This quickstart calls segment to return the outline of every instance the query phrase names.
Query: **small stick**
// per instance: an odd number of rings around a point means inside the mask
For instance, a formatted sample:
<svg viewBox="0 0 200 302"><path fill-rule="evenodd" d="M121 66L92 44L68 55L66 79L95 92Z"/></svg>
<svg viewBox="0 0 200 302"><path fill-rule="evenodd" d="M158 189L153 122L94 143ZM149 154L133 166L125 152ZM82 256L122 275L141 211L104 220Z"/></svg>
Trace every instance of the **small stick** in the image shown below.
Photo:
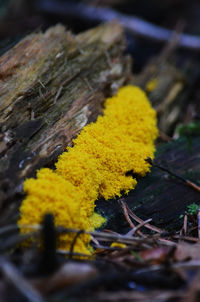
<svg viewBox="0 0 200 302"><path fill-rule="evenodd" d="M134 35L155 41L160 42L168 42L173 36L174 31L151 23L135 16L130 16L120 13L115 10L111 8L105 7L98 7L81 2L77 3L74 1L60 1L62 0L52 1L50 6L48 0L38 1L37 2L38 9L44 12L53 13L59 14L65 16L77 17L84 19L88 21L97 22L106 22L114 20L118 20L124 27L128 31ZM188 49L196 51L200 51L200 38L197 36L186 34L182 34L178 35L177 46Z"/></svg>
<svg viewBox="0 0 200 302"><path fill-rule="evenodd" d="M138 231L141 227L146 225L148 223L152 221L151 217L150 219L146 219L148 220L142 222L142 223L139 224L131 230L125 235L130 236L134 235L134 233Z"/></svg>
<svg viewBox="0 0 200 302"><path fill-rule="evenodd" d="M131 244L138 243L154 243L154 240L152 240L148 238L133 237L124 235L110 233L98 231L86 231L82 230L82 233L91 235L98 239L100 241L115 241L123 243ZM69 229L61 226L54 229L60 234L75 233L79 233L80 231L81 230L73 229ZM31 228L39 230L41 229L41 226L39 225L32 225L34 226L28 225L22 225L19 227L27 228Z"/></svg>
<svg viewBox="0 0 200 302"><path fill-rule="evenodd" d="M171 141L172 139L172 138L160 130L159 131L159 135L161 139L167 142Z"/></svg>
<svg viewBox="0 0 200 302"><path fill-rule="evenodd" d="M84 230L79 230L75 235L71 244L71 245L69 253L69 259L72 259L73 257L73 253L74 247L79 236L84 233Z"/></svg>
<svg viewBox="0 0 200 302"><path fill-rule="evenodd" d="M104 232L116 235L120 234L116 232L109 229L104 229Z"/></svg>
<svg viewBox="0 0 200 302"><path fill-rule="evenodd" d="M12 248L16 247L16 245L18 245L23 242L30 238L34 238L39 236L39 232L30 232L30 233L18 235L8 236L8 237L5 241L5 238L0 245L0 252L7 251L11 249Z"/></svg>
<svg viewBox="0 0 200 302"><path fill-rule="evenodd" d="M154 167L160 168L159 169L164 171L173 176L179 179L197 191L200 192L200 187L191 181L178 174L173 172L167 168L157 164L153 163L153 161L149 158L147 158L146 161Z"/></svg>
<svg viewBox="0 0 200 302"><path fill-rule="evenodd" d="M44 300L38 291L23 277L13 264L9 262L4 258L1 255L0 260L0 268L1 274L3 274L18 290L26 301L31 302L44 302Z"/></svg>
<svg viewBox="0 0 200 302"><path fill-rule="evenodd" d="M138 244L155 244L155 239L147 238L135 237L124 235L110 233L98 231L86 231L82 230L82 233L91 235L98 239L100 241L114 241L132 245L136 244L138 247ZM79 231L81 230L73 229L70 228L70 229L60 226L54 229L60 234L77 233L81 232ZM33 225L33 229L41 230L41 226L39 225ZM31 230L32 226L30 225L22 225L19 227L23 227L25 228L29 227ZM30 232L27 236L31 236ZM161 233L164 231L160 231ZM145 226L148 225L147 223ZM149 228L152 229L152 227ZM154 227L154 228L158 229L155 227Z"/></svg>
<svg viewBox="0 0 200 302"><path fill-rule="evenodd" d="M184 219L183 228L184 236L188 235L187 234L187 224L188 218L187 213L185 216L184 214Z"/></svg>
<svg viewBox="0 0 200 302"><path fill-rule="evenodd" d="M35 118L35 114L33 108L31 111L31 120L32 122Z"/></svg>
<svg viewBox="0 0 200 302"><path fill-rule="evenodd" d="M124 215L132 230L130 232L134 229L136 228L136 227L132 221L131 220L129 216L127 208L127 204L123 201L123 199L120 200L121 203ZM143 237L144 237L142 233L140 232L142 231L136 230L135 230L133 234L130 234L131 237L135 232L139 235ZM128 234L129 233L125 234L128 235Z"/></svg>
<svg viewBox="0 0 200 302"><path fill-rule="evenodd" d="M100 246L100 244L97 239L92 236L91 237L91 241L92 241L98 246Z"/></svg>
<svg viewBox="0 0 200 302"><path fill-rule="evenodd" d="M148 223L144 225L146 226L145 227L149 229L158 233L162 233L165 232L161 229ZM129 215L136 221L139 223L143 223L144 221L133 213L130 209L130 208L127 207Z"/></svg>
<svg viewBox="0 0 200 302"><path fill-rule="evenodd" d="M46 87L45 86L40 79L38 81L43 88L45 89Z"/></svg>
<svg viewBox="0 0 200 302"><path fill-rule="evenodd" d="M188 185L197 191L200 192L200 187L194 183L187 179L185 180Z"/></svg>
<svg viewBox="0 0 200 302"><path fill-rule="evenodd" d="M136 227L135 226L131 220L129 216L127 211L127 207L123 200L120 200L121 202L122 207L124 215L126 219L129 224L129 225L132 229Z"/></svg>
<svg viewBox="0 0 200 302"><path fill-rule="evenodd" d="M175 246L178 245L174 242L173 241L161 238L159 238L158 241L159 242L165 245L170 246Z"/></svg>
<svg viewBox="0 0 200 302"><path fill-rule="evenodd" d="M199 205L198 210L197 216L198 226L198 237L200 240L200 207Z"/></svg>
<svg viewBox="0 0 200 302"><path fill-rule="evenodd" d="M7 225L0 228L0 236L3 235L14 232L19 231L19 226L16 224L10 224L12 225Z"/></svg>
<svg viewBox="0 0 200 302"><path fill-rule="evenodd" d="M198 238L187 236L175 235L171 236L175 239L179 239L192 242L197 242L200 240Z"/></svg>
<svg viewBox="0 0 200 302"><path fill-rule="evenodd" d="M62 91L63 87L64 86L60 86L58 90L54 99L54 105L56 103Z"/></svg>

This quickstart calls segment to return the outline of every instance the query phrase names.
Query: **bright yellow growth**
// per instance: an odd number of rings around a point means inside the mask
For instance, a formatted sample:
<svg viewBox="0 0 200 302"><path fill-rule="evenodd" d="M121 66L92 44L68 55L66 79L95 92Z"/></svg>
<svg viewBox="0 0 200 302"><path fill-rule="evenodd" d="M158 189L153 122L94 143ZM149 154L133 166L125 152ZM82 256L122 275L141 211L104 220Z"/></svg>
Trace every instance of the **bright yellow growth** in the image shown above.
<svg viewBox="0 0 200 302"><path fill-rule="evenodd" d="M147 81L146 87L146 91L149 92L149 93L153 91L157 88L158 84L158 79L156 78L151 79L148 83Z"/></svg>
<svg viewBox="0 0 200 302"><path fill-rule="evenodd" d="M121 243L117 242L113 242L110 246L112 248L116 248L114 247L121 248L122 249L127 247L126 244Z"/></svg>
<svg viewBox="0 0 200 302"><path fill-rule="evenodd" d="M132 176L126 176L127 171L133 171L143 177L149 170L149 164L144 160L148 157L153 157L154 151L154 141L158 133L156 126L156 115L149 102L145 94L137 87L131 86L127 86L120 89L116 96L107 99L105 105L104 116L99 116L96 123L92 123L88 125L83 129L78 137L73 141L74 146L69 148L59 157L55 171L46 168L42 169L37 172L37 179L27 179L24 184L24 191L28 194L20 207L21 215L18 225L27 224L39 224L43 215L47 212L52 212L55 216L55 224L71 228L90 230L100 226L104 221L102 217L94 215L95 201L100 195L106 199L121 195L122 190L126 192L134 188L137 182ZM75 252L89 253L88 247L90 239L89 235L81 235L78 240L75 246ZM68 250L74 235L64 235L59 247Z"/></svg>

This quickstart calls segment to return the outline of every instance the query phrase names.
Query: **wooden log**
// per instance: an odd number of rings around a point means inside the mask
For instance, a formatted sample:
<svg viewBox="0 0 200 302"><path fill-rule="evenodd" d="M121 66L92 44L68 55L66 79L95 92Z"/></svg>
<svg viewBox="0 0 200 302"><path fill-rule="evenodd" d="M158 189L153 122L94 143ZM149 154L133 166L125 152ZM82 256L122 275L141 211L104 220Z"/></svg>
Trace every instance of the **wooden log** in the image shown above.
<svg viewBox="0 0 200 302"><path fill-rule="evenodd" d="M0 161L0 224L4 224L8 218L15 220L22 197L22 184L25 177L34 176L37 169L46 166L52 167L58 156L80 131L85 124L95 120L102 111L102 105L106 97L113 94L121 85L132 82L145 88L148 81L155 77L164 84L159 86L149 95L155 108L160 107L163 99L164 113L159 115L159 121L164 120L170 92L181 82L180 90L182 94L185 90L183 78L181 72L160 57L150 63L140 76L131 78L129 59L122 54L125 45L122 28L114 23L103 25L84 33L74 36L59 25L48 30L44 34L40 33L29 35L8 52L0 58L0 152L1 156ZM126 197L127 204L142 218L153 218L156 225L175 225L179 216L190 203L198 201L199 194L182 184L173 179L173 185L162 178L163 172L155 171L153 167L152 174L141 180L135 190ZM175 142L171 145L166 145L166 151L156 158L168 164L166 159L170 159L170 164L175 171L184 174L190 160L190 153L187 153L187 144ZM97 201L97 210L109 217L108 227L114 228L122 232L125 219L118 220L122 212L116 199L109 202ZM178 92L172 95L172 103L177 107L181 100ZM191 170L199 167L198 162L194 160ZM195 142L196 150L193 156L197 156L199 143ZM178 200L179 193L185 188L184 194ZM168 73L168 80L166 81L166 69ZM184 154L180 160L178 154ZM168 193L172 191L172 198Z"/></svg>
<svg viewBox="0 0 200 302"><path fill-rule="evenodd" d="M143 70L138 74L133 76L132 82L134 85L138 85L147 92L148 96L157 112L159 131L172 137L177 124L185 121L188 109L192 106L197 107L194 103L194 92L197 86L198 88L199 74L199 62L196 56L191 57L187 55L184 56L177 51L177 39L176 35L163 49L159 55L153 58L148 62ZM149 83L154 81L154 88L148 90Z"/></svg>
<svg viewBox="0 0 200 302"><path fill-rule="evenodd" d="M200 198L200 193L178 179L171 176L155 167L151 167L151 172L146 177L138 179L138 183L135 189L123 196L124 200L132 211L141 218L145 220L151 218L153 219L152 224L168 230L179 230L183 223L183 221L180 217L184 214L189 204L195 203L199 204ZM200 156L199 158L200 142L199 137L192 137L189 146L187 139L182 137L178 140L163 144L157 149L155 161L165 167L199 185L200 175ZM119 199L113 199L109 201L100 200L96 202L97 205L96 210L104 215L108 219L106 227L111 229L120 233L127 232L130 228L123 214L120 201Z"/></svg>
<svg viewBox="0 0 200 302"><path fill-rule="evenodd" d="M13 201L17 204L17 194L22 192L22 184L25 177L33 176L38 168L52 165L59 155L87 123L94 121L102 111L102 105L106 97L113 94L120 86L127 82L130 76L129 59L123 55L125 44L122 27L115 23L109 23L75 36L65 30L64 26L58 25L49 29L44 33L33 33L25 38L0 58L0 155L0 207L2 212L8 201Z"/></svg>

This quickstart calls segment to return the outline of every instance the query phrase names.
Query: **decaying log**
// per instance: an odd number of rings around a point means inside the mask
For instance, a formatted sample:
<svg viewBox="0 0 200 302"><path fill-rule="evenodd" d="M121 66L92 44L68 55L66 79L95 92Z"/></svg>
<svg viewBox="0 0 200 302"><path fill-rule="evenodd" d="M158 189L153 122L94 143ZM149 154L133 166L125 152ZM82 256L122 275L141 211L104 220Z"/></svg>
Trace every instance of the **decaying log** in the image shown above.
<svg viewBox="0 0 200 302"><path fill-rule="evenodd" d="M128 195L123 196L124 200L132 211L141 218L145 220L149 218L153 219L152 224L168 230L179 230L182 225L183 221L180 217L184 214L189 204L195 203L199 204L200 198L200 193L178 179L171 176L155 167L151 167L151 172L146 177L138 179L138 183L135 190L130 191ZM187 139L183 137L175 141L161 145L158 149L156 153L155 161L161 165L199 185L200 175L200 156L199 158L200 142L199 137L191 138L189 146ZM108 218L106 228L109 228L120 233L127 232L130 228L126 221L122 211L121 204L118 199L108 201L100 200L96 202L98 211Z"/></svg>
<svg viewBox="0 0 200 302"><path fill-rule="evenodd" d="M133 84L138 85L146 91L153 105L157 112L159 130L166 134L170 135L170 136L174 134L174 130L177 124L184 121L189 104L195 107L197 106L193 104L193 94L199 82L199 62L196 56L184 56L180 61L180 53L177 52L177 43L176 39L166 45L160 55L154 57L147 63L145 67L138 75L134 75L132 82ZM152 80L156 82L155 87L152 91L148 91L147 86Z"/></svg>
<svg viewBox="0 0 200 302"><path fill-rule="evenodd" d="M7 218L15 220L19 203L22 199L22 184L25 177L34 176L38 168L48 166L52 167L58 156L87 123L95 121L98 115L102 113L102 105L106 97L112 94L123 84L132 82L139 85L145 89L147 82L153 78L158 78L158 87L149 94L154 107L161 110L159 121L160 125L174 108L181 108L180 104L183 100L182 95L190 92L192 86L184 87L188 79L162 56L148 64L146 69L137 77L131 77L129 58L122 55L125 46L122 28L115 23L103 25L75 36L65 30L61 25L51 28L44 33L35 33L28 36L0 58L0 156L0 224L4 224ZM174 226L178 220L179 215L183 213L187 205L199 201L199 193L176 180L166 176L163 172L152 168L152 173L140 180L135 190L125 198L129 206L142 218L153 218L155 224L163 226L170 223ZM197 138L194 142L192 152L187 150L187 143L183 141L173 142L164 146L164 150L158 151L156 160L163 162L175 171L184 176L189 170L200 180L199 162L198 158L199 142ZM123 230L124 219L117 219L122 213L117 200L106 201L98 200L96 209L109 217L108 224L120 232ZM164 129L170 129L172 123L166 124ZM190 72L194 77L197 72ZM197 179L189 178L194 181Z"/></svg>
<svg viewBox="0 0 200 302"><path fill-rule="evenodd" d="M0 58L0 155L0 204L1 212L8 201L17 200L17 193L22 192L22 183L25 177L34 175L38 168L51 165L57 157L88 122L94 121L102 111L102 105L106 97L113 94L119 87L128 81L130 75L129 60L123 54L125 43L122 28L116 23L109 23L75 36L65 30L64 26L58 25L49 29L44 33L33 33L25 38Z"/></svg>

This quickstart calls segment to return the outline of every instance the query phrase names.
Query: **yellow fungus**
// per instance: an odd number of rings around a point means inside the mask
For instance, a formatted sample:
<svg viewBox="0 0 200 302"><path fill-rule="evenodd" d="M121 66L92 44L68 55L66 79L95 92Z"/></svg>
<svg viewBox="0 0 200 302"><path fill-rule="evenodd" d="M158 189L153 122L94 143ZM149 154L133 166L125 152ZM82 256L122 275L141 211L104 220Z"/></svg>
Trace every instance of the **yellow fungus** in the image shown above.
<svg viewBox="0 0 200 302"><path fill-rule="evenodd" d="M151 79L148 83L147 81L146 87L146 91L150 93L151 92L152 92L157 88L158 84L158 79L156 78Z"/></svg>
<svg viewBox="0 0 200 302"><path fill-rule="evenodd" d="M110 246L110 247L115 248L115 247L120 248L126 248L127 247L126 244L124 244L117 242L113 242Z"/></svg>
<svg viewBox="0 0 200 302"><path fill-rule="evenodd" d="M92 225L94 229L98 229L99 228L106 222L106 218L105 218L97 213L96 212L92 212L94 213L89 217L89 221L90 225Z"/></svg>
<svg viewBox="0 0 200 302"><path fill-rule="evenodd" d="M55 215L55 223L69 228L91 230L100 226L105 220L94 214L95 205L95 201L99 196L108 199L121 195L122 190L127 193L136 186L137 180L131 176L125 175L129 171L133 171L139 175L144 176L149 170L149 164L144 160L148 157L153 158L154 150L154 140L156 139L158 132L156 125L156 115L149 102L145 94L140 88L132 86L127 86L120 89L116 95L106 100L104 114L103 116L99 116L96 122L85 126L78 136L73 142L74 146L67 149L58 159L55 172L46 168L38 171L36 179L27 179L24 183L24 191L28 194L20 207L21 217L18 222L19 226L26 224L35 224L40 223L42 216L49 211ZM75 251L82 253L90 253L88 247L91 237L82 233L75 245ZM69 251L69 249L74 235L62 235L59 247Z"/></svg>

